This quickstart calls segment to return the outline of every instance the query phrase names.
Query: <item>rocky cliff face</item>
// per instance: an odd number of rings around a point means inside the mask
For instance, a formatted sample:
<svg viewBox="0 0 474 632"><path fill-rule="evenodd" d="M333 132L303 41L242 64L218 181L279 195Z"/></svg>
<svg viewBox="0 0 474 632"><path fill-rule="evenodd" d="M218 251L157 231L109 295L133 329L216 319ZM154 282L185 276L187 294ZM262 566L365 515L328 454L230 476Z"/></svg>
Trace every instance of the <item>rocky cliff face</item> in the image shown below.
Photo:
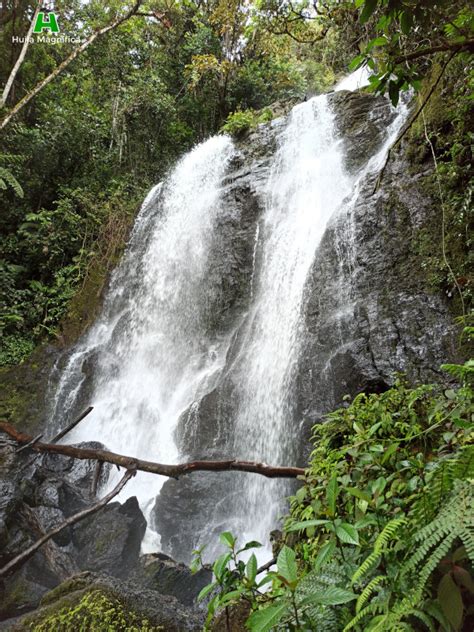
<svg viewBox="0 0 474 632"><path fill-rule="evenodd" d="M439 364L456 358L456 334L446 297L431 294L419 252L418 234L436 215L433 202L424 192L424 180L431 172L414 172L403 145L392 152L380 179L375 172L364 178L346 209L332 218L322 239L306 283L301 322L302 349L296 371L294 420L301 442L292 449L301 464L306 462L309 428L332 409L342 404L343 395L386 390L393 382L397 371L405 372L411 382L440 380ZM41 598L47 609L51 600L43 595L75 573L79 578L63 590L80 597L86 588L97 587L123 599L136 601L136 585L148 597L139 599L143 613L152 610L153 620L169 629L199 629L203 616L193 608L193 599L209 578L207 573L191 578L187 569L165 555L188 563L193 548L210 541L227 528L228 509L247 475L201 473L164 483L151 518L162 539L163 554L140 557L140 545L147 524L135 498L109 505L101 514L62 533L2 585L3 617L16 616L37 606ZM284 116L258 128L239 141L223 183L221 210L210 255L211 294L205 314L210 339L229 341L224 368L207 381L206 389L181 417L175 437L183 458L216 458L233 456L234 421L239 402L236 375L239 357L245 345L246 324L254 290L255 272L259 265L256 241L264 210L262 194L285 120ZM86 466L77 467L69 459L45 458L28 465L29 455L16 455L14 444L3 442L0 478L3 499L0 508L1 561L7 561L55 523L90 504L91 469ZM385 99L341 91L330 96L349 174L359 171L380 148L395 114ZM82 405L89 405L95 360L86 356L80 371L85 375ZM131 576L135 587L122 581Z"/></svg>
<svg viewBox="0 0 474 632"><path fill-rule="evenodd" d="M405 372L411 382L440 380L439 364L455 356L455 330L446 299L430 293L418 251L417 233L433 218L433 202L424 194L423 179L430 173L412 173L403 144L389 156L381 180L375 172L363 179L354 198L345 210L332 219L318 249L306 287L302 321L304 345L297 372L296 391L297 408L294 423L301 427L301 445L296 451L302 464L306 460L309 428L329 411L340 405L344 395L385 390L394 382L396 372ZM244 322L251 295L255 233L263 211L261 194L284 120L279 119L247 135L239 144L240 155L232 162L225 184L222 223L222 233L232 248L224 247L218 259L222 285L221 309L215 310L214 326L224 331L233 325L233 336L224 370L215 386L182 416L178 430L178 443L183 453L191 458L228 457L237 400L234 377L235 361L243 344ZM225 528L226 503L233 504L228 489L235 490L239 483L231 485L231 476L195 477L165 483L157 500L154 518L165 549L178 559L189 560L191 548L211 540ZM359 93L339 92L330 96L344 150L347 172L356 173L381 147L395 114L385 99Z"/></svg>

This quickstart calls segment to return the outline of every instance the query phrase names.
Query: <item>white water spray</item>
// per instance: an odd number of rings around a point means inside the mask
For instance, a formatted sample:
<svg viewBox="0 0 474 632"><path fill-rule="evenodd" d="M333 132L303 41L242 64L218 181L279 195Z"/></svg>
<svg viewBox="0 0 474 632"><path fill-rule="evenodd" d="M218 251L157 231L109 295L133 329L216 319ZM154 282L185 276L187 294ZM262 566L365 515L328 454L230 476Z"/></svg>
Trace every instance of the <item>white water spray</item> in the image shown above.
<svg viewBox="0 0 474 632"><path fill-rule="evenodd" d="M350 190L350 180L344 171L342 149L334 129L334 119L326 96L319 96L295 107L282 134L265 193L265 212L260 240L262 249L260 273L255 281L255 299L247 325L249 331L236 379L240 403L236 419L235 456L285 465L294 463L298 453L299 429L295 423L294 381L302 339L300 328L300 319L306 281L319 243L323 235L328 221ZM237 504L236 529L246 531L244 538L266 541L270 530L274 528L283 496L288 488L286 483L253 476L246 479Z"/></svg>
<svg viewBox="0 0 474 632"><path fill-rule="evenodd" d="M59 408L64 409L65 397L71 402L80 389L83 378L80 368L87 355L94 358L94 385L89 401L93 402L94 410L69 437L67 441L99 440L110 450L145 459L173 463L179 458L173 433L181 413L199 397L199 389L222 362L221 350L206 337L207 304L205 300L208 270L212 263L209 258L215 232L214 225L220 211L219 187L229 161L234 152L231 140L224 136L217 136L198 146L178 163L167 182L148 195L139 214L127 253L112 279L102 316L71 359L64 372L56 400ZM144 508L150 508L165 478L139 473L128 485L121 497L136 495ZM114 470L108 485L114 485L118 475ZM148 537L148 545L156 549L157 542Z"/></svg>

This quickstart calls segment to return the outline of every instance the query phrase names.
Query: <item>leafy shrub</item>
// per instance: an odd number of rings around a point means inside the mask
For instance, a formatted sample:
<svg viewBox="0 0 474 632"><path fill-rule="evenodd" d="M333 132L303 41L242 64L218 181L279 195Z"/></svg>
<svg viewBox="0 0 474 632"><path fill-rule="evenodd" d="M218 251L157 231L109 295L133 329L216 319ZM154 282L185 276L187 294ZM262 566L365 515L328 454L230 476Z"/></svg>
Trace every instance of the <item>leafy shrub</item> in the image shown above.
<svg viewBox="0 0 474 632"><path fill-rule="evenodd" d="M291 500L290 513L285 522L284 545L277 559L277 570L256 581L251 602L252 611L246 625L253 632L284 630L385 631L435 629L451 632L469 628L472 623L471 603L474 590L472 571L474 560L474 426L472 420L472 361L463 366L446 365L463 383L460 387L445 390L439 386L427 385L409 388L401 376L391 389L381 394L360 394L347 406L328 415L325 423L315 426L313 438L315 446L303 485ZM242 598L239 576L234 576L231 601ZM217 606L226 589L215 585ZM270 581L272 588L263 595L259 588Z"/></svg>
<svg viewBox="0 0 474 632"><path fill-rule="evenodd" d="M256 127L258 124L268 122L274 117L270 109L267 108L260 112L256 112L252 110L237 111L229 115L221 129L222 132L239 137L249 130Z"/></svg>

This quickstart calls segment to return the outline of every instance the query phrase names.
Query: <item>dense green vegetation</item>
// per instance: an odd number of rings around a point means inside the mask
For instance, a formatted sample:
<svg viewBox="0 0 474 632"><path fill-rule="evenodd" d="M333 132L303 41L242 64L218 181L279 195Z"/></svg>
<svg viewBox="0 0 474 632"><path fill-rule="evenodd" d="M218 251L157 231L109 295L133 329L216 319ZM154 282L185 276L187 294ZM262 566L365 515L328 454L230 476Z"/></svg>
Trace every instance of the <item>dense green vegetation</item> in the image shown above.
<svg viewBox="0 0 474 632"><path fill-rule="evenodd" d="M43 338L74 339L92 319L108 273L120 254L139 202L150 185L162 178L173 161L194 143L221 129L237 135L272 116L267 108L272 102L327 90L348 67L367 64L373 73L371 90L388 91L394 103L408 85L420 89L434 62L442 68L456 63L457 82L452 96L453 110L434 122L430 135L449 194L446 201L447 233L454 232L455 242L465 229L465 212L471 196L468 190L471 132L466 126L470 85L461 79L473 71L468 61L472 46L472 13L467 2L452 3L444 1L418 3L411 0L300 1L294 2L223 0L169 2L163 0L55 2L61 35L73 37L72 41L30 44L18 69L14 70L37 3L29 0L3 2L0 45L0 79L8 89L1 102L0 173L1 234L0 270L2 283L0 327L4 337L0 364L13 364L24 359ZM464 263L451 269L445 260L432 262L441 284L461 291L467 284ZM468 237L462 237L461 257L469 246ZM81 38L83 50L75 55Z"/></svg>
<svg viewBox="0 0 474 632"><path fill-rule="evenodd" d="M78 41L22 45L38 3L32 0L5 0L0 17L0 81L6 91L0 103L0 286L0 333L3 337L0 365L14 365L26 359L42 340L73 341L94 318L108 274L121 255L137 208L150 186L165 176L171 164L193 144L219 131L238 136L273 117L271 103L298 99L330 89L348 69L367 65L372 73L370 91L387 94L395 105L403 92L412 89L417 100L403 139L414 170L423 176L423 185L435 204L433 221L412 236L431 289L452 298L453 311L465 325L472 302L472 238L469 227L472 198L472 109L474 18L469 2L441 0L329 0L325 2L265 0L141 0L131 1L71 0L54 2L62 34L85 40L78 55ZM249 630L353 630L357 631L440 630L451 632L473 628L474 479L472 363L447 368L458 384L447 390L437 385L408 386L401 377L385 394L360 395L314 428L314 450L308 470L286 518L275 571L259 574L255 554L242 561L259 543L238 544L228 531L220 537L226 552L213 564L215 579L200 595L208 601L208 627L223 630L222 612L230 619L243 609ZM96 629L154 629L146 622L124 610L121 604L99 593L88 593L76 605L35 624L34 630L65 629L88 625ZM25 405L13 386L9 411Z"/></svg>
<svg viewBox="0 0 474 632"><path fill-rule="evenodd" d="M454 631L472 628L474 584L472 577L474 558L474 459L472 411L474 366L470 361L463 366L444 367L463 381L462 387L445 390L432 384L409 388L401 377L393 388L381 394L359 395L346 407L329 414L325 422L314 427L314 449L302 486L291 500L290 515L286 518L276 571L257 575L257 563L253 554L246 564L237 557L246 548L255 548L259 543L250 543L238 551L232 534L223 533L221 539L228 549L214 564L215 582L201 592L202 598L214 590L209 606L209 622L218 609L228 608L232 617L232 604L244 600L252 611L246 626L253 632L272 630L353 630L358 631L433 630ZM261 588L270 582L272 587L266 593Z"/></svg>

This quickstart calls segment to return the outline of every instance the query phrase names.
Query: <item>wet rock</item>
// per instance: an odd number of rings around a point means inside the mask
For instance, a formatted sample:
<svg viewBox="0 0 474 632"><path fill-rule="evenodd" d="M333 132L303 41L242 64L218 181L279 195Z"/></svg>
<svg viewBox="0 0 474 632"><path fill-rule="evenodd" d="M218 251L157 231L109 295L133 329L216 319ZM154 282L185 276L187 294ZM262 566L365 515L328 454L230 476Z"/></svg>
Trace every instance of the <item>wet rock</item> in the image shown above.
<svg viewBox="0 0 474 632"><path fill-rule="evenodd" d="M103 571L118 577L127 577L133 567L137 564L140 552L141 542L146 529L146 521L140 509L136 497L131 497L123 504L115 502L108 505L98 513L79 523L75 526L73 535L74 555L79 568L95 571Z"/></svg>
<svg viewBox="0 0 474 632"><path fill-rule="evenodd" d="M34 612L0 624L0 629L18 632L30 630L36 625L43 624L54 630L57 623L59 613L70 612L81 603L93 604L96 618L101 607L108 611L108 616L113 618L115 613L121 613L120 619L127 619L137 625L145 618L150 626L161 626L167 632L199 632L203 629L204 614L188 607L170 595L162 595L155 591L138 586L130 581L126 581L95 573L84 572L69 579L44 597L40 608ZM119 622L115 621L116 629L119 630Z"/></svg>
<svg viewBox="0 0 474 632"><path fill-rule="evenodd" d="M332 93L329 97L329 101L336 115L336 125L339 133L343 139L345 164L349 172L355 172L366 163L382 144L386 133L387 127L395 118L396 114L387 99L359 92L340 91Z"/></svg>
<svg viewBox="0 0 474 632"><path fill-rule="evenodd" d="M160 534L163 549L175 559L188 564L192 558L192 551L201 545L210 543L221 531L225 530L226 525L219 518L218 506L220 498L225 502L226 494L224 490L230 486L232 474L228 473L196 472L189 476L183 477L177 480L171 479L165 482L156 501L153 511L154 525Z"/></svg>
<svg viewBox="0 0 474 632"><path fill-rule="evenodd" d="M163 595L170 595L175 597L183 604L189 606L195 605L196 599L203 587L212 582L212 570L203 567L194 575L186 565L176 562L170 557L161 553L144 555L140 558L138 567L131 576L131 581L146 588L154 590Z"/></svg>

